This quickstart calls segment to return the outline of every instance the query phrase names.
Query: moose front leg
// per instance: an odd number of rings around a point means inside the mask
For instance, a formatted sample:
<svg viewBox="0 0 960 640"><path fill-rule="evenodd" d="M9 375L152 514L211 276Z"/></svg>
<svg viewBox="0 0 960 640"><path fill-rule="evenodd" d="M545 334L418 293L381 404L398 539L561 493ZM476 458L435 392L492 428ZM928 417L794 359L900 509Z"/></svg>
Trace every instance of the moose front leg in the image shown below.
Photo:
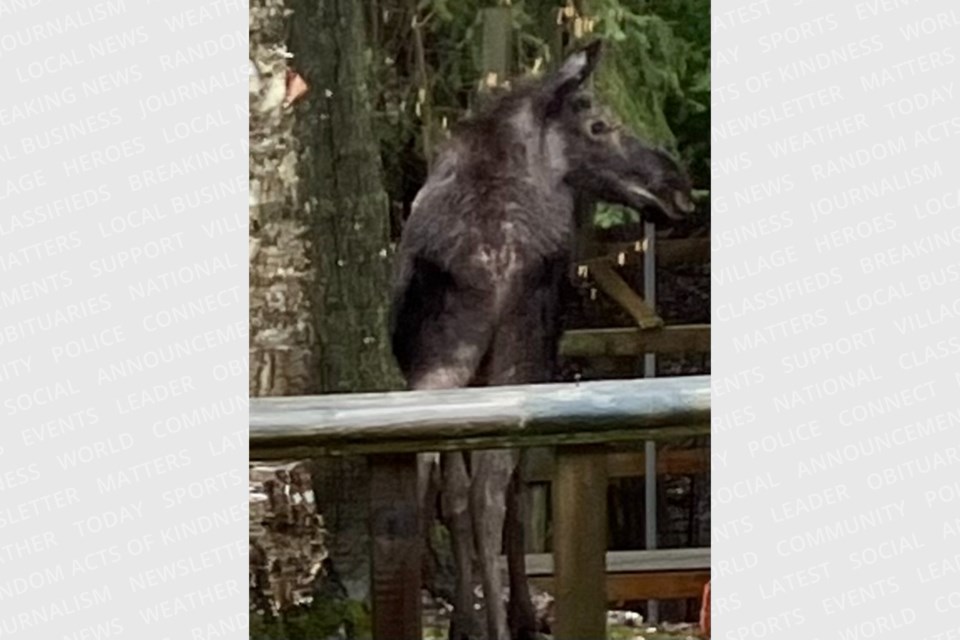
<svg viewBox="0 0 960 640"><path fill-rule="evenodd" d="M535 611L530 597L529 584L526 572L523 497L524 486L522 473L524 453L522 449L506 493L506 512L504 528L505 549L508 565L510 592L508 607L508 624L512 640L532 640L536 637L538 629Z"/></svg>
<svg viewBox="0 0 960 640"><path fill-rule="evenodd" d="M473 576L474 540L470 512L470 479L466 464L465 453L458 451L441 453L441 463L444 486L441 495L442 513L444 521L450 533L456 571L455 598L450 628L449 640L474 640L480 636L474 607L473 588Z"/></svg>
<svg viewBox="0 0 960 640"><path fill-rule="evenodd" d="M487 626L487 639L492 640L510 640L502 593L503 589L501 575L500 554L505 522L507 489L516 463L515 455L509 451L497 450L493 451L476 451L471 454L471 464L472 478L470 504L477 550L480 558Z"/></svg>
<svg viewBox="0 0 960 640"><path fill-rule="evenodd" d="M417 455L418 475L418 502L420 509L420 526L424 549L422 556L422 573L425 587L433 586L437 573L436 560L431 542L431 532L437 515L436 506L442 482L439 476L439 453L422 453Z"/></svg>

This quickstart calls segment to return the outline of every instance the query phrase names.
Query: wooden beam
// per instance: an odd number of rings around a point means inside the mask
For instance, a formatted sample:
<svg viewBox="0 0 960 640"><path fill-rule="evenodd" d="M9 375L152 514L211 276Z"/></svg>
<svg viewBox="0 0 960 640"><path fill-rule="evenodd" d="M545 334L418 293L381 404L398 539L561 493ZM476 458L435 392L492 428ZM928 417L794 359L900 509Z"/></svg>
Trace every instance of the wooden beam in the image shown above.
<svg viewBox="0 0 960 640"><path fill-rule="evenodd" d="M561 355L565 357L595 357L600 356L637 357L649 352L660 353L709 352L711 336L709 324L692 324L690 325L672 325L653 330L646 330L631 328L593 329L574 330L565 332L560 345Z"/></svg>
<svg viewBox="0 0 960 640"><path fill-rule="evenodd" d="M608 602L619 602L650 599L694 598L701 596L704 586L710 580L710 548L693 548L689 549L661 549L645 551L615 551L606 553L606 590ZM526 560L527 569L532 584L555 594L552 554L528 554Z"/></svg>
<svg viewBox="0 0 960 640"><path fill-rule="evenodd" d="M590 272L595 282L601 290L628 312L641 329L650 329L662 327L664 322L649 305L630 286L613 268L610 264L600 262L592 265Z"/></svg>
<svg viewBox="0 0 960 640"><path fill-rule="evenodd" d="M523 520L524 529L525 553L541 553L546 551L547 547L546 532L547 532L549 495L546 486L527 486L522 492L523 497L526 501L526 507L524 511L526 516ZM553 476L551 467L550 481Z"/></svg>
<svg viewBox="0 0 960 640"><path fill-rule="evenodd" d="M656 261L658 266L667 266L679 264L696 264L709 263L711 256L711 240L707 237L673 239L669 238L657 239L656 244ZM646 246L643 241L606 243L600 246L601 255L584 261L592 270L594 263L600 262L612 264L620 264L641 258L645 252Z"/></svg>
<svg viewBox="0 0 960 640"><path fill-rule="evenodd" d="M608 598L613 602L623 602L632 600L698 598L702 593L703 587L710 579L710 570L694 571L661 572L637 574L611 574L607 581Z"/></svg>
<svg viewBox="0 0 960 640"><path fill-rule="evenodd" d="M557 451L556 475L554 479L553 501L554 517L553 566L557 617L554 627L554 637L558 640L577 640L606 637L606 612L607 608L605 558L607 536L606 461L602 453L581 448L561 447Z"/></svg>
<svg viewBox="0 0 960 640"><path fill-rule="evenodd" d="M711 469L709 449L703 448L696 449L678 449L658 450L656 464L658 474L683 475L690 475L698 473L709 473ZM645 454L641 452L623 452L610 454L608 460L608 476L617 478L638 477L645 475Z"/></svg>
<svg viewBox="0 0 960 640"><path fill-rule="evenodd" d="M292 459L353 453L388 453L575 444L600 444L708 434L710 411L710 376L685 376L650 380L643 379L459 389L297 397L254 398L250 402L250 455L253 460Z"/></svg>
<svg viewBox="0 0 960 640"><path fill-rule="evenodd" d="M665 266L690 263L709 263L711 258L711 242L709 237L702 238L664 239L658 241L656 258L659 265Z"/></svg>
<svg viewBox="0 0 960 640"><path fill-rule="evenodd" d="M411 453L371 456L371 518L370 522L372 545L372 630L374 640L421 640L421 554L422 538L420 534L417 483L417 455Z"/></svg>
<svg viewBox="0 0 960 640"><path fill-rule="evenodd" d="M605 554L605 573L645 573L675 571L710 570L711 548L699 548L664 549L631 551L610 551ZM527 574L533 577L551 576L554 572L554 562L553 555L549 553L526 554Z"/></svg>
<svg viewBox="0 0 960 640"><path fill-rule="evenodd" d="M710 579L710 570L696 570L692 571L681 571L607 574L605 587L608 603L624 602L653 599L662 600L668 599L697 598L701 596L705 585ZM555 593L553 577L532 577L529 582L537 587L550 593Z"/></svg>
<svg viewBox="0 0 960 640"><path fill-rule="evenodd" d="M512 68L513 36L512 19L512 8L508 6L485 8L481 10L483 30L482 35L482 57L483 87L485 89L502 84L510 79Z"/></svg>
<svg viewBox="0 0 960 640"><path fill-rule="evenodd" d="M709 449L703 448L694 449L668 449L659 451L657 457L657 470L659 474L686 475L710 472L711 466ZM641 451L609 452L606 457L608 478L624 478L641 477L645 475L645 454ZM550 482L554 473L555 461L551 455L539 454L529 457L524 473L525 482L538 483Z"/></svg>

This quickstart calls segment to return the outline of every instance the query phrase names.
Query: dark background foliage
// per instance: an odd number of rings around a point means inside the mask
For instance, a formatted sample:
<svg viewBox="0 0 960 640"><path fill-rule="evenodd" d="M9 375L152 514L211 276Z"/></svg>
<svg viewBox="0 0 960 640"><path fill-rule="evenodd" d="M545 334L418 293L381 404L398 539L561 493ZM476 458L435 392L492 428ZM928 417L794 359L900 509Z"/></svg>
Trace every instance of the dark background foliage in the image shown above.
<svg viewBox="0 0 960 640"><path fill-rule="evenodd" d="M606 44L604 61L597 78L596 89L628 128L682 158L699 190L709 188L710 59L709 0L583 0L565 5L557 0L521 0L509 4L512 48L511 72L514 76L537 72L556 64L557 55L575 45L577 36L602 39ZM490 0L373 0L367 3L368 53L377 130L395 234L426 174L428 150L440 141L448 128L467 112L476 99L484 74L483 10L496 4ZM597 222L604 227L637 219L625 210L599 207Z"/></svg>

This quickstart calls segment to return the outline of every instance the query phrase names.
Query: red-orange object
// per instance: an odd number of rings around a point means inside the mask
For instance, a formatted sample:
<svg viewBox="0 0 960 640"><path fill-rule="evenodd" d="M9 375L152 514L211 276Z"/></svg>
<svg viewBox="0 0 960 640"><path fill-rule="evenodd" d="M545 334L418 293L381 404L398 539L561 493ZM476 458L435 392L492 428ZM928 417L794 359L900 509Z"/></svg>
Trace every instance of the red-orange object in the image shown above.
<svg viewBox="0 0 960 640"><path fill-rule="evenodd" d="M711 585L709 581L704 586L701 610L700 613L700 626L703 637L709 639L711 635L710 595Z"/></svg>
<svg viewBox="0 0 960 640"><path fill-rule="evenodd" d="M308 86L304 80L299 74L292 70L288 69L286 75L286 96L284 102L284 106L288 107L308 90Z"/></svg>

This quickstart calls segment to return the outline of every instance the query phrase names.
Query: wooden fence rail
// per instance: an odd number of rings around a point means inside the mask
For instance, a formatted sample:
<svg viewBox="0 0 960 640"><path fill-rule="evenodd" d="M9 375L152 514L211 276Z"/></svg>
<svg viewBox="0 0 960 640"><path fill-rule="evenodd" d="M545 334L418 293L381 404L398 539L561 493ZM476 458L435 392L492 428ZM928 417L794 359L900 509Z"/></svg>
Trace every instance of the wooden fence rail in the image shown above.
<svg viewBox="0 0 960 640"><path fill-rule="evenodd" d="M709 353L711 344L710 324L688 324L664 326L657 329L621 328L570 330L563 334L560 346L561 355L565 357L622 357L637 358L649 353L689 353L696 352Z"/></svg>
<svg viewBox="0 0 960 640"><path fill-rule="evenodd" d="M425 391L250 399L250 457L260 460L361 453L372 454L576 444L606 444L709 433L709 376L687 376L652 380L624 380Z"/></svg>
<svg viewBox="0 0 960 640"><path fill-rule="evenodd" d="M373 634L377 640L420 640L420 516L417 501L417 452L487 448L557 446L554 474L556 526L552 571L557 603L557 640L605 636L606 581L605 552L607 458L596 453L605 445L709 433L710 393L709 375L667 378L478 388L450 390L251 399L250 408L250 456L252 460L299 459L325 455L368 454L373 476L371 499Z"/></svg>
<svg viewBox="0 0 960 640"><path fill-rule="evenodd" d="M636 551L611 551L606 553L606 600L612 603L649 599L695 598L701 596L704 585L710 578L710 548L687 548L682 549L660 549ZM548 553L526 555L526 567L532 583L549 592L555 593L555 576L553 555Z"/></svg>

